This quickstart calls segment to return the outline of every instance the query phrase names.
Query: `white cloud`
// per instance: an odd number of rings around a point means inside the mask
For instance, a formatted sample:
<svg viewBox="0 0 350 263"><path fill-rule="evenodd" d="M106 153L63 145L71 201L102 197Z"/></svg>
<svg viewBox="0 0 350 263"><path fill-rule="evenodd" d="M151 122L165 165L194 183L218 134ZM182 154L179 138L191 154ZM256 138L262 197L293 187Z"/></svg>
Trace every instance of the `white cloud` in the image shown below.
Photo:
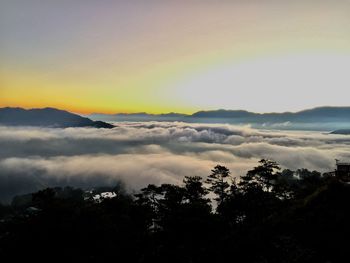
<svg viewBox="0 0 350 263"><path fill-rule="evenodd" d="M58 185L71 185L79 187L98 185L112 185L122 179L130 189L137 189L151 183L180 183L183 177L192 175L207 176L214 165L218 163L227 165L235 176L241 175L256 165L260 158L272 158L284 167L292 169L305 168L327 171L334 169L334 159L350 160L350 136L325 134L314 132L267 131L232 125L174 123L164 122L148 122L146 123L117 123L117 127L113 129L75 128L60 129L19 127L0 127L0 199L7 200L13 195L37 190L44 187Z"/></svg>

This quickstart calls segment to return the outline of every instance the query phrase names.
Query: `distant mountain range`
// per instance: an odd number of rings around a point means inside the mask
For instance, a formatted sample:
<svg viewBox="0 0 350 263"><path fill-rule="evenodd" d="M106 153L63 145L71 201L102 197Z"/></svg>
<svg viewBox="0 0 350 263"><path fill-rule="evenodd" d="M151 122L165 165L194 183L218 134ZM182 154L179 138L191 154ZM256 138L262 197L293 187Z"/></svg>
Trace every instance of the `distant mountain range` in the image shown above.
<svg viewBox="0 0 350 263"><path fill-rule="evenodd" d="M90 118L96 120L96 119L108 121L176 121L214 123L249 124L258 127L265 127L287 129L325 130L345 129L350 128L350 107L320 107L296 112L270 113L256 113L243 110L225 110L199 111L190 115L176 113L160 114L135 113L131 114L93 114L87 116Z"/></svg>
<svg viewBox="0 0 350 263"><path fill-rule="evenodd" d="M350 135L350 129L339 129L341 130L336 130L332 132L331 133L331 134L346 135Z"/></svg>
<svg viewBox="0 0 350 263"><path fill-rule="evenodd" d="M191 117L202 118L225 118L234 119L240 122L257 123L270 123L293 122L303 123L316 122L350 122L350 107L320 107L318 108L310 109L297 112L271 113L262 113L264 114L250 112L242 110L226 110L204 111L200 111L195 113L191 115Z"/></svg>
<svg viewBox="0 0 350 263"><path fill-rule="evenodd" d="M0 125L23 125L38 126L61 127L85 127L108 128L115 127L107 122L130 121L178 121L187 122L210 123L250 124L254 127L260 127L280 129L325 130L339 132L344 132L350 130L350 107L322 107L295 112L273 113L256 113L243 110L225 110L199 111L193 114L189 115L177 113L157 114L149 114L144 112L128 114L127 113L111 114L106 114L96 113L85 116L85 117L65 111L52 108L34 109L27 110L20 108L6 108L0 108Z"/></svg>
<svg viewBox="0 0 350 263"><path fill-rule="evenodd" d="M62 110L59 110L54 108L32 109L28 110L21 108L13 108L8 107L4 108L0 108L0 125L30 126L57 127L84 127L107 128L113 128L114 126L108 123L101 121L94 121L88 118Z"/></svg>
<svg viewBox="0 0 350 263"><path fill-rule="evenodd" d="M108 114L94 113L87 116L93 119L97 118L104 119L108 119L116 121L119 119L132 118L146 118L153 119L165 118L170 120L174 118L178 119L195 118L206 118L227 119L236 120L237 122L256 123L264 123L269 122L273 123L288 122L329 122L350 121L350 107L319 107L315 108L296 112L270 113L256 113L243 110L225 110L199 111L191 115L177 113L157 114L148 114L144 112L127 114L127 113Z"/></svg>
<svg viewBox="0 0 350 263"><path fill-rule="evenodd" d="M99 113L94 113L86 116L94 120L115 121L149 121L185 121L187 117L191 116L189 115L177 113L154 114L149 114L144 112L139 112L141 113L132 113L128 114L128 113L107 114Z"/></svg>

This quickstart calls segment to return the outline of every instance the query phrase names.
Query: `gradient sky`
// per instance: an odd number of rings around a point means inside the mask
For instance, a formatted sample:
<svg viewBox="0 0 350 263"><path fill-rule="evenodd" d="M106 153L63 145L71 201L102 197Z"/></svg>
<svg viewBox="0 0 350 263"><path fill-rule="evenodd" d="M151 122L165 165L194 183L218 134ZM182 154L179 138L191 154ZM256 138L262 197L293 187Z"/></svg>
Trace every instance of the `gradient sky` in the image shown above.
<svg viewBox="0 0 350 263"><path fill-rule="evenodd" d="M258 112L281 111L293 111L322 105L349 106L350 67L350 0L296 0L292 1L282 0L141 0L76 0L72 1L60 0L55 1L47 0L0 0L0 106L41 107L56 107L82 113L97 112L132 112L145 111L153 113L174 111L188 113L203 109L245 109Z"/></svg>

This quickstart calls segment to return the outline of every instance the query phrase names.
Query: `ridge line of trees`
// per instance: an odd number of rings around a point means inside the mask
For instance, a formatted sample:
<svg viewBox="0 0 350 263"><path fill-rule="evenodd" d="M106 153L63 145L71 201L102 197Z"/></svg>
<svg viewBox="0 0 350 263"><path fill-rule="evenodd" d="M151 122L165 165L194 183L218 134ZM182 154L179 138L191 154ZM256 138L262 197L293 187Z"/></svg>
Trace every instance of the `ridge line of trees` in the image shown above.
<svg viewBox="0 0 350 263"><path fill-rule="evenodd" d="M16 197L10 206L0 206L0 257L14 259L45 257L37 254L38 249L57 255L57 258L82 261L123 260L130 262L229 262L339 262L346 254L350 231L346 227L350 218L347 200L350 200L350 190L348 185L340 182L334 176L304 169L293 171L286 169L282 170L278 164L272 160L262 159L257 166L239 178L233 178L229 169L221 165L216 165L206 179L198 176L184 177L182 185L162 184L158 186L151 184L132 195L127 193L121 185L111 188L100 188L89 192L69 187L63 188L48 188L29 195ZM19 249L24 253L16 253Z"/></svg>

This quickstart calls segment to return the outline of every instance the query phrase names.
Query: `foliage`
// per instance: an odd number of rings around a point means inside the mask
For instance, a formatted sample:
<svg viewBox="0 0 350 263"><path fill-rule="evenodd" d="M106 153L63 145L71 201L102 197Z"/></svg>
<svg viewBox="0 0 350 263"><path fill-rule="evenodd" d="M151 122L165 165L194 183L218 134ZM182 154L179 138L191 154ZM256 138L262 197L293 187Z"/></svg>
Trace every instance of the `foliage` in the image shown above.
<svg viewBox="0 0 350 263"><path fill-rule="evenodd" d="M208 177L206 181L206 183L210 185L208 189L212 192L217 195L217 199L216 197L215 199L219 204L224 201L227 196L227 191L231 185L227 182L230 177L230 173L229 169L224 166L218 165L216 166L215 166L211 173Z"/></svg>
<svg viewBox="0 0 350 263"><path fill-rule="evenodd" d="M23 260L48 261L47 255L54 255L54 260L88 262L118 261L137 262L255 262L343 262L350 239L348 224L350 217L348 200L350 200L350 186L339 181L335 177L324 176L317 172L301 169L296 171L282 170L276 162L269 160L261 160L258 166L236 180L232 178L229 169L218 164L211 172L204 184L201 176L185 177L182 185L163 184L159 186L150 184L135 195L128 194L121 184L113 188L96 188L88 191L69 187L61 188L48 188L32 194L16 197L11 205L0 205L0 254L4 262ZM116 194L100 199L93 198L109 190ZM214 197L213 207L209 197Z"/></svg>

